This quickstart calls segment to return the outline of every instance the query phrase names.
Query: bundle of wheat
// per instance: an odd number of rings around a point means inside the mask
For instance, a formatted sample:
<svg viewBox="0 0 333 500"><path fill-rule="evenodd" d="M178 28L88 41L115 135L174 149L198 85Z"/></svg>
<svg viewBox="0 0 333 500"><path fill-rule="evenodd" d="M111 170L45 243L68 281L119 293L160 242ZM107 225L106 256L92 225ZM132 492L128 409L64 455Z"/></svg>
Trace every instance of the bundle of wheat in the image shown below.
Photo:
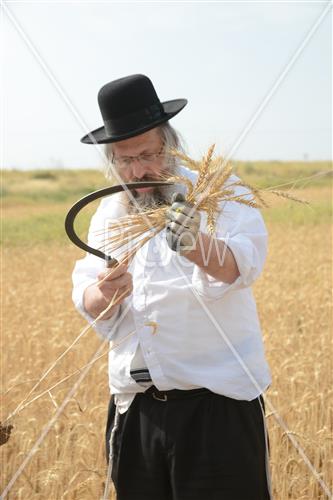
<svg viewBox="0 0 333 500"><path fill-rule="evenodd" d="M237 202L253 208L265 208L269 206L263 195L270 193L302 203L308 203L299 199L286 192L271 188L261 190L240 180L231 181L232 165L221 156L213 157L215 145L212 145L200 161L195 161L188 156L176 150L170 150L170 154L176 157L189 168L198 172L197 178L194 184L187 177L180 175L164 175L160 177L165 181L184 185L186 189L185 201L193 206L193 210L199 210L207 213L207 233L213 236L216 231L216 225L217 217L222 213L221 202ZM141 247L164 228L167 221L166 214L169 209L169 205L160 206L122 217L115 223L109 224L106 235L104 230L97 232L104 235L104 244L100 248L106 253L121 252L120 262L129 262ZM240 186L247 188L243 194L236 194L235 189Z"/></svg>

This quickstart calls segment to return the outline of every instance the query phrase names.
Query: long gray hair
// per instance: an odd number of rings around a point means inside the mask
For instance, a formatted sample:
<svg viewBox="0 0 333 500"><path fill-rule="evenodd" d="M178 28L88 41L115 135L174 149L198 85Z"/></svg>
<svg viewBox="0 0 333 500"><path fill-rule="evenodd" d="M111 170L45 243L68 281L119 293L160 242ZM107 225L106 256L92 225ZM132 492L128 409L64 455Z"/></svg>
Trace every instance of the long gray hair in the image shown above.
<svg viewBox="0 0 333 500"><path fill-rule="evenodd" d="M176 149L181 152L185 152L185 145L184 140L181 135L176 129L171 126L169 122L167 122L156 127L161 137L165 147L165 151ZM113 180L114 177L112 172L116 167L112 162L113 154L112 147L112 143L105 144L104 152L107 158L107 165L104 172L107 179ZM174 157L168 157L168 170L173 173L178 163L178 159Z"/></svg>

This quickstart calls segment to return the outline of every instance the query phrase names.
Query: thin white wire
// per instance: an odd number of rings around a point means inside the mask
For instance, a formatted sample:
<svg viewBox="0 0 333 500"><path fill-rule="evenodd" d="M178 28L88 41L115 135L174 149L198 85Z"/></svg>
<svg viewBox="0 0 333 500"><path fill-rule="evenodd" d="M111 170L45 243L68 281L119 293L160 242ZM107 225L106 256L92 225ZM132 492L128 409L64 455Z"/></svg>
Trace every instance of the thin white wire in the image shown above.
<svg viewBox="0 0 333 500"><path fill-rule="evenodd" d="M110 437L109 444L109 462L108 466L107 475L103 497L103 500L107 500L109 494L110 484L112 481L112 475L114 456L114 443L116 432L118 429L120 417L120 413L117 405L115 405L115 413L114 422Z"/></svg>
<svg viewBox="0 0 333 500"><path fill-rule="evenodd" d="M3 10L12 23L18 33L36 60L55 89L69 110L72 114L82 130L85 134L89 128L82 116L66 93L59 81L55 76L48 65L21 26L18 21L5 2L2 2ZM124 189L127 195L131 200L135 207L139 210L139 206L131 191L126 186L126 185L112 164L109 165L106 155L101 150L99 145L93 135L90 132L88 135L102 160L104 165L110 166L113 175L117 181ZM148 219L146 221L149 226L150 222Z"/></svg>
<svg viewBox="0 0 333 500"><path fill-rule="evenodd" d="M235 144L232 150L232 154L240 144L240 143L249 132L255 121L279 86L282 81L285 77L290 68L299 56L327 13L332 5L332 2L325 2L326 6L323 12L314 25L301 45L296 52L284 71L280 76L270 92L265 98L262 104L244 129L239 139ZM63 89L59 89L59 85L57 81L50 71L46 64L38 53L17 22L12 13L8 14L8 9L6 6L6 13L11 19L13 23L39 63L42 67L61 96L74 114L77 119L77 112L72 104L67 97ZM329 493L327 487L313 467L311 463L307 458L305 454L296 441L287 431L287 435L299 452L302 451L304 455L303 458L306 464L311 468L312 468L319 478L318 480L322 486ZM283 421L283 428L288 430ZM88 126L84 125L85 130L88 130ZM195 2L184 2L187 3L197 3ZM5 5L3 1L1 5ZM261 4L265 2L257 2ZM225 3L223 2L215 2L218 3ZM309 3L316 3L314 2L306 2ZM83 121L81 118L81 124Z"/></svg>
<svg viewBox="0 0 333 500"><path fill-rule="evenodd" d="M331 0L329 0L325 7L293 54L291 58L286 65L266 95L257 109L243 129L223 161L221 165L217 170L215 174L210 181L210 186L215 182L222 171L236 152L243 141L249 133L260 116L288 74L290 70L296 62L321 24L331 9L333 4ZM188 216L192 216L194 212L198 207L199 201L194 203L192 210L191 210ZM203 195L203 196L207 195L209 190L208 185Z"/></svg>
<svg viewBox="0 0 333 500"><path fill-rule="evenodd" d="M53 415L32 447L24 460L18 468L1 494L0 499L4 499L32 457L37 451L50 430L68 403L75 393L93 365L94 360L100 355L104 347L109 340L105 339L94 354L91 360L84 368L78 379L74 384L59 407L54 415ZM135 334L135 330L127 335L119 342L110 348L110 351L117 348L127 339ZM118 325L118 320L114 327L114 330Z"/></svg>
<svg viewBox="0 0 333 500"><path fill-rule="evenodd" d="M112 299L106 308L97 316L92 323L87 325L79 334L74 340L59 356L50 366L43 374L42 376L30 390L26 397L22 400L13 412L7 417L6 422L12 418L18 413L19 413L25 402L47 376L56 366L59 362L72 348L89 330L97 324L99 320L103 318L106 313L110 310L117 300L121 299L121 296L117 298L118 291L116 291ZM109 272L112 274L112 271Z"/></svg>
<svg viewBox="0 0 333 500"><path fill-rule="evenodd" d="M333 498L333 495L325 481L321 478L319 473L313 465L303 449L295 438L290 432L286 424L267 396L265 397L265 401L274 418L284 431L291 442L302 458L304 462L322 488L325 493L329 498ZM264 392L265 387L261 387L245 363L240 356L228 337L214 317L202 299L197 291L193 288L194 295L210 320L215 327L249 378L260 394ZM184 279L190 284L188 277L185 274Z"/></svg>
<svg viewBox="0 0 333 500"><path fill-rule="evenodd" d="M63 411L70 400L74 395L85 377L90 369L94 365L89 364L84 370L78 379L67 394L64 400L55 413L44 428L42 432L37 440L30 450L28 454L24 460L18 468L7 485L3 491L0 496L1 500L5 498L20 475L34 454L38 451L39 447L56 421ZM106 342L105 340L96 352L94 356L98 356L104 347Z"/></svg>

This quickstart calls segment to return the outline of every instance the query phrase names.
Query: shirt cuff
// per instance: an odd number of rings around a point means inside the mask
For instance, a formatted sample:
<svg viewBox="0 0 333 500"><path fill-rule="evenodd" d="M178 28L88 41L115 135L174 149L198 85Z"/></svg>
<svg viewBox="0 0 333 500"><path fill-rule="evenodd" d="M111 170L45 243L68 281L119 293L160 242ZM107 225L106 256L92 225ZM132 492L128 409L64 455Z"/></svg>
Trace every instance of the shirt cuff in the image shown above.
<svg viewBox="0 0 333 500"><path fill-rule="evenodd" d="M232 253L236 262L240 274L241 282L240 288L250 287L259 276L263 268L266 254L266 234L251 234L251 239L243 235L236 235L225 241L225 242Z"/></svg>
<svg viewBox="0 0 333 500"><path fill-rule="evenodd" d="M220 238L227 246L232 253L234 257L240 274L235 281L229 284L216 279L211 276L198 266L194 266L194 270L192 278L192 284L199 294L209 300L215 300L219 299L231 291L239 290L245 288L250 287L258 277L262 269L264 260L263 255L260 255L257 249L257 246L265 247L266 234L254 234L251 241L248 237L241 235L237 235L227 238Z"/></svg>
<svg viewBox="0 0 333 500"><path fill-rule="evenodd" d="M242 288L242 280L241 276L237 277L235 281L231 284L223 282L214 278L208 274L198 266L195 265L193 274L192 279L192 284L195 290L204 298L211 301L217 300L224 296L228 292L241 288Z"/></svg>
<svg viewBox="0 0 333 500"><path fill-rule="evenodd" d="M94 279L90 279L79 285L74 288L72 296L73 301L76 308L81 315L87 320L90 325L96 320L85 310L83 303L83 297L85 289L92 284L97 281ZM111 338L114 332L112 330L119 316L120 310L121 305L119 305L111 318L103 320L103 319L97 321L97 323L93 325L93 327L97 334L103 339L107 339L111 340Z"/></svg>

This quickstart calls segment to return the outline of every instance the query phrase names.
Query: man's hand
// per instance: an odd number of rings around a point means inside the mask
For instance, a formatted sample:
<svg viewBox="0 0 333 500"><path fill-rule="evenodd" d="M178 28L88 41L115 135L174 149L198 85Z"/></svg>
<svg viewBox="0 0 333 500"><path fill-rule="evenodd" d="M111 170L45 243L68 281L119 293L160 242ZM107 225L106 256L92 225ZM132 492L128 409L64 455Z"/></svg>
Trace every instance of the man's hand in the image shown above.
<svg viewBox="0 0 333 500"><path fill-rule="evenodd" d="M102 319L108 319L112 317L115 312L118 305L122 303L124 299L132 293L133 288L132 275L127 270L127 266L122 264L113 269L105 269L97 276L100 281L107 277L103 282L94 284L85 289L83 302L85 310L95 319L110 303L116 292L117 292L115 303ZM117 299L123 295L120 301Z"/></svg>
<svg viewBox="0 0 333 500"><path fill-rule="evenodd" d="M180 254L185 254L190 251L195 249L200 227L200 223L201 217L199 211L193 210L193 206L186 202L183 195L180 193L174 193L172 200L173 202L167 214L169 221L166 227L167 234L166 235L167 242L170 248Z"/></svg>

